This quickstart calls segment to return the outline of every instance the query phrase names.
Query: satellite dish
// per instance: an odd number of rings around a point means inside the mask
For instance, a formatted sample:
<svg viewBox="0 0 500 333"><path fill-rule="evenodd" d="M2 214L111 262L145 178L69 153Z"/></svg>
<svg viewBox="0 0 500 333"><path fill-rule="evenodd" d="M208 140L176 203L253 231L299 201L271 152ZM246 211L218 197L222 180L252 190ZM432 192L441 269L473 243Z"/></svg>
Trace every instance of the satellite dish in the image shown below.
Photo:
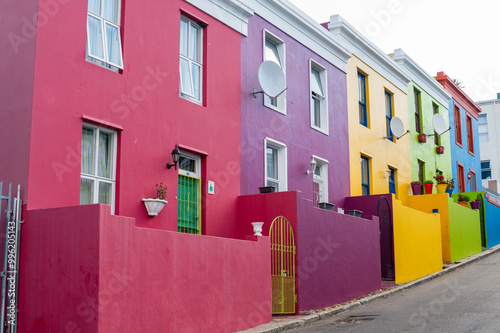
<svg viewBox="0 0 500 333"><path fill-rule="evenodd" d="M262 92L269 96L271 98L276 98L287 89L285 76L280 66L276 63L272 61L264 61L260 66L258 72L258 78L262 91L258 92L254 90L254 97L256 97L256 94Z"/></svg>
<svg viewBox="0 0 500 333"><path fill-rule="evenodd" d="M448 131L448 127L444 118L441 114L434 114L432 121L434 129L438 134L439 135L443 134L447 129Z"/></svg>
<svg viewBox="0 0 500 333"><path fill-rule="evenodd" d="M397 117L393 117L390 122L390 128L394 136L398 139L404 135L405 134L405 130L404 125L401 119Z"/></svg>

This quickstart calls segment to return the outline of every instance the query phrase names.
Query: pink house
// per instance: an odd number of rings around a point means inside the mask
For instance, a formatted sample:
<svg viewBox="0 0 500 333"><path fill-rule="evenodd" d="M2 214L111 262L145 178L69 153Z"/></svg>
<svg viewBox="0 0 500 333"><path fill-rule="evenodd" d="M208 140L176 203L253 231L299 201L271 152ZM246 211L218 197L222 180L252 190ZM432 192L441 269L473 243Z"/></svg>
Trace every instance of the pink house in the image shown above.
<svg viewBox="0 0 500 333"><path fill-rule="evenodd" d="M0 19L3 23L0 50L2 76L0 80L0 155L5 157L0 165L0 179L21 185L24 208L19 291L19 332L166 332L235 331L267 322L271 319L270 253L268 237L242 236L237 223L236 200L240 192L240 47L251 10L232 1L147 1L95 0L73 2L60 0L25 2L6 0L0 6ZM159 183L167 187L165 206L157 216L149 217L141 199L154 197ZM178 164L170 155L178 151Z"/></svg>

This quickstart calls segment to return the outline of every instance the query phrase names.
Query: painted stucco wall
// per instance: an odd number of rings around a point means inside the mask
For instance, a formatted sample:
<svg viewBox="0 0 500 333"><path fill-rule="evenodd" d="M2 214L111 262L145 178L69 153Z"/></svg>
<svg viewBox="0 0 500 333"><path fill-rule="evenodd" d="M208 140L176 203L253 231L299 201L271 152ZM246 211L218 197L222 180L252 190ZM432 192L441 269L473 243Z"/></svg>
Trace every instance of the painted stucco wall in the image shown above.
<svg viewBox="0 0 500 333"><path fill-rule="evenodd" d="M486 235L487 247L490 248L496 245L500 244L500 206L498 203L489 200L488 196L485 196L485 213Z"/></svg>
<svg viewBox="0 0 500 333"><path fill-rule="evenodd" d="M422 195L410 197L409 206L427 213L431 213L436 209L440 216L441 222L442 250L443 261L452 263L458 260L472 255L481 252L481 230L478 212L468 207L463 207L459 205L445 193L442 194ZM457 193L452 196L456 197Z"/></svg>
<svg viewBox="0 0 500 333"><path fill-rule="evenodd" d="M418 140L418 134L416 130L415 113L415 101L414 90L417 89L420 93L420 106L421 110L420 117L422 132L428 135L434 134L434 130L432 121L433 115L433 103L438 106L439 113L443 116L447 125L449 122L448 105L442 105L437 99L432 97L429 93L413 81L409 83L408 92L408 104L409 126L410 132L409 136L411 157L411 180L418 180L418 162L419 160L425 163L424 168L424 180L433 180L436 175L436 169L440 169L445 177L445 179L452 177L450 145L450 131L447 132L440 136L440 145L444 147L444 154L437 154L434 140L434 136L429 136L426 143L420 143ZM436 187L433 185L433 193L437 193Z"/></svg>
<svg viewBox="0 0 500 333"><path fill-rule="evenodd" d="M398 200L393 200L394 222L394 244L396 284L408 282L438 271L442 269L441 234L441 229L440 216L437 214L428 214L405 206Z"/></svg>
<svg viewBox="0 0 500 333"><path fill-rule="evenodd" d="M378 217L374 216L364 219L315 208L310 200L303 199L299 197L297 214L298 244L297 250L298 262L297 268L300 303L299 310L319 309L351 300L370 293L381 288L379 225Z"/></svg>
<svg viewBox="0 0 500 333"><path fill-rule="evenodd" d="M16 185L21 184L22 196L25 200L28 182L28 174L30 141L31 109L33 100L34 64L37 34L32 20L38 8L38 1L23 1L7 0L0 3L0 21L2 25L0 32L0 71L1 75L0 82L0 155L3 159L0 163L0 181L11 182Z"/></svg>
<svg viewBox="0 0 500 333"><path fill-rule="evenodd" d="M301 192L284 192L242 196L238 197L238 210L239 214L238 223L242 230L251 230L250 222L263 221L263 235L269 235L269 229L272 222L277 216L283 216L289 220L295 235L295 243L297 247L296 272L297 311L317 309L340 303L368 294L381 287L379 237L378 218L362 219L313 207L311 200L302 198Z"/></svg>
<svg viewBox="0 0 500 333"><path fill-rule="evenodd" d="M355 209L363 211L363 218L372 215L378 215L377 211L379 199L383 196L387 198L392 211L393 231L393 246L395 273L395 282L398 284L414 280L442 269L441 238L441 226L438 214L428 214L418 210L410 208L404 205L392 195L387 194L385 195L377 195L354 197L346 198L346 209ZM420 197L432 197L430 196L417 196Z"/></svg>
<svg viewBox="0 0 500 333"><path fill-rule="evenodd" d="M328 184L329 192L328 201L337 205L343 204L343 200L349 193L349 178L345 176L349 171L348 148L349 144L347 124L346 88L345 73L323 59L256 14L249 19L248 36L241 39L242 44L241 73L242 80L241 91L241 194L246 195L259 193L258 187L265 185L264 157L265 159L264 141L266 137L279 141L287 146L288 191L300 190L305 198L313 199L313 186L312 175L307 175L306 170L310 169L310 163L313 154L328 161ZM259 66L263 61L263 28L285 41L285 60L287 84L286 97L286 115L265 106L262 93L253 98L253 89L260 90L257 74ZM310 108L309 62L311 58L325 68L327 72L329 127L329 136L311 127Z"/></svg>
<svg viewBox="0 0 500 333"><path fill-rule="evenodd" d="M23 257L20 279L20 332L202 332L234 332L269 322L271 318L271 304L270 251L269 238L252 236L247 240L237 240L215 237L194 235L137 227L133 219L110 215L109 205L91 205L27 211L21 242L22 252L31 254Z"/></svg>
<svg viewBox="0 0 500 333"><path fill-rule="evenodd" d="M234 235L235 201L240 192L240 64L241 34L184 1L154 1L146 3L128 2L122 8L122 36L124 67L123 73L115 73L85 60L87 2L67 2L59 5L57 14L50 17L46 24L38 29L35 64L29 168L29 186L26 201L29 209L76 205L80 202L80 156L82 137L82 122L86 121L106 124L118 130L118 146L116 196L116 214L135 217L139 226L170 230L177 230L177 207L178 175L174 169L167 170L166 163L171 161L170 154L176 143L185 151L201 155L202 229L203 234L230 237ZM204 59L203 106L179 97L179 46L181 12L207 24L204 30ZM141 199L155 195L155 184L160 182L167 186L167 207L154 219L148 217ZM207 195L207 180L215 180L215 195ZM17 76L17 67L10 65L7 77Z"/></svg>
<svg viewBox="0 0 500 333"><path fill-rule="evenodd" d="M400 139L394 142L384 138L386 134L385 95L386 90L393 94L393 114L402 120L407 130L408 126L408 117L407 94L359 59L354 55L348 62L348 72L347 76L349 121L349 149L351 192L351 196L358 196L362 194L361 181L361 169L360 158L362 154L370 158L370 194L380 194L389 193L389 187L388 178L383 177L389 166L396 169L396 197L406 203L411 174L410 167L410 136L406 135ZM359 123L358 84L357 75L359 71L366 74L368 127Z"/></svg>
<svg viewBox="0 0 500 333"><path fill-rule="evenodd" d="M471 190L470 182L467 176L470 171L474 171L476 174L476 182L477 190L481 191L482 189L480 157L480 146L478 132L478 119L470 113L462 106L456 100L452 99L449 104L449 123L452 128L450 131L451 151L451 163L453 171L453 177L455 180L455 188L454 192L458 192L458 184L457 163L461 163L464 168L465 190L464 192L470 192ZM466 114L472 115L472 123L474 142L474 155L468 151L466 118L467 118ZM455 124L454 105L458 105L460 109L461 126L462 146L456 143L456 136L454 124Z"/></svg>

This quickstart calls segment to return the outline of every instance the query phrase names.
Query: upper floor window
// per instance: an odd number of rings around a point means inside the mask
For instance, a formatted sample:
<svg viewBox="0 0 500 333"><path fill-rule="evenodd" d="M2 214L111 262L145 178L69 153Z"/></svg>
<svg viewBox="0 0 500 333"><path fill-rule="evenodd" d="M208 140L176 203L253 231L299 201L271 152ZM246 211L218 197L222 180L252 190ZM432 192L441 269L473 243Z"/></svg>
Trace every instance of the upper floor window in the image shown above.
<svg viewBox="0 0 500 333"><path fill-rule="evenodd" d="M370 167L369 158L364 156L361 156L361 179L362 195L370 195Z"/></svg>
<svg viewBox="0 0 500 333"><path fill-rule="evenodd" d="M116 132L96 126L84 123L82 133L81 171L80 204L90 204L97 203L108 204L112 206L112 213L114 211L115 175L116 169Z"/></svg>
<svg viewBox="0 0 500 333"><path fill-rule="evenodd" d="M460 146L462 146L462 140L461 125L460 110L459 106L455 105L454 106L454 119L455 131L455 135L456 143Z"/></svg>
<svg viewBox="0 0 500 333"><path fill-rule="evenodd" d="M389 173L389 193L397 194L396 193L396 170L390 167L388 169Z"/></svg>
<svg viewBox="0 0 500 333"><path fill-rule="evenodd" d="M484 160L486 161L481 161L481 178L484 179L491 179L491 171L490 160Z"/></svg>
<svg viewBox="0 0 500 333"><path fill-rule="evenodd" d="M386 137L391 141L393 141L393 135L390 127L390 123L394 115L393 114L392 106L393 104L392 99L393 101L393 96L390 92L386 91L385 90L385 95L386 125Z"/></svg>
<svg viewBox="0 0 500 333"><path fill-rule="evenodd" d="M202 62L203 54L203 47L202 43L203 37L203 30L201 26L192 20L182 16L180 24L180 58L179 62L180 80L180 96L197 103L202 104L202 81L203 66Z"/></svg>
<svg viewBox="0 0 500 333"><path fill-rule="evenodd" d="M479 138L480 142L488 142L489 140L488 128L487 119L487 114L480 114L478 118L478 126Z"/></svg>
<svg viewBox="0 0 500 333"><path fill-rule="evenodd" d="M311 110L311 126L328 135L328 113L326 93L327 89L326 70L321 66L311 60L310 63L310 78Z"/></svg>
<svg viewBox="0 0 500 333"><path fill-rule="evenodd" d="M286 78L285 53L285 42L265 29L263 34L264 44L263 48L264 52L263 57L264 61L272 61L278 64L281 68ZM271 98L264 93L264 105L265 105L279 112L286 114L286 100L285 98L286 92L284 92L276 98Z"/></svg>
<svg viewBox="0 0 500 333"><path fill-rule="evenodd" d="M440 146L440 138L439 134L435 131L434 132L434 142L436 146ZM432 103L433 115L436 114L440 113L439 112L438 106L434 103Z"/></svg>
<svg viewBox="0 0 500 333"><path fill-rule="evenodd" d="M468 150L469 152L470 153L474 155L474 142L473 135L472 118L468 113L466 116L467 137Z"/></svg>
<svg viewBox="0 0 500 333"><path fill-rule="evenodd" d="M365 126L368 127L367 103L366 92L366 76L360 72L358 70L358 89L359 111L359 123Z"/></svg>
<svg viewBox="0 0 500 333"><path fill-rule="evenodd" d="M476 174L475 171L471 170L469 171L470 187L470 191L472 192L476 192L477 190Z"/></svg>
<svg viewBox="0 0 500 333"><path fill-rule="evenodd" d="M420 114L421 116L420 109L420 93L418 90L414 89L414 106L415 124L415 128L417 132L418 133L422 133L421 119Z"/></svg>
<svg viewBox="0 0 500 333"><path fill-rule="evenodd" d="M277 141L267 138L265 140L265 186L274 186L276 189L276 191L287 191L287 154L286 145Z"/></svg>
<svg viewBox="0 0 500 333"><path fill-rule="evenodd" d="M313 175L313 203L315 207L318 207L320 202L328 202L328 161L318 157L314 156L313 158L317 163L314 170Z"/></svg>
<svg viewBox="0 0 500 333"><path fill-rule="evenodd" d="M88 0L87 30L87 53L88 59L99 64L112 69L117 68L123 69L122 48L120 30L120 11L121 0Z"/></svg>

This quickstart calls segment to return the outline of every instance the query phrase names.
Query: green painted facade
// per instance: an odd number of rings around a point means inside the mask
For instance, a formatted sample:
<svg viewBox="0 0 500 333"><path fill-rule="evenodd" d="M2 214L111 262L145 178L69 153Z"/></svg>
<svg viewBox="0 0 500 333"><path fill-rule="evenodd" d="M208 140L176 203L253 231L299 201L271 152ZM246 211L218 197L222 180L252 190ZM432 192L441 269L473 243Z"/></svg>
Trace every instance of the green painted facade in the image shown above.
<svg viewBox="0 0 500 333"><path fill-rule="evenodd" d="M439 145L444 147L444 154L437 154L434 140L434 136L427 136L427 143L420 143L418 140L418 134L416 126L415 103L415 90L419 91L419 101L420 111L419 115L422 132L428 135L434 134L434 130L432 122L433 114L433 104L437 107L438 113L442 115L448 125L449 121L448 110L448 106L441 103L413 81L408 84L408 103L410 138L411 177L412 181L419 179L418 174L418 169L419 161L424 162L424 175L423 180L434 180L438 168L442 171L445 178L452 177L449 131L439 137ZM437 193L435 186L432 193Z"/></svg>
<svg viewBox="0 0 500 333"><path fill-rule="evenodd" d="M479 212L468 207L463 207L450 200L448 201L450 246L451 261L452 263L456 261L481 252L481 230ZM457 195L453 194L453 200L456 200ZM473 196L469 193L465 193L472 198Z"/></svg>

